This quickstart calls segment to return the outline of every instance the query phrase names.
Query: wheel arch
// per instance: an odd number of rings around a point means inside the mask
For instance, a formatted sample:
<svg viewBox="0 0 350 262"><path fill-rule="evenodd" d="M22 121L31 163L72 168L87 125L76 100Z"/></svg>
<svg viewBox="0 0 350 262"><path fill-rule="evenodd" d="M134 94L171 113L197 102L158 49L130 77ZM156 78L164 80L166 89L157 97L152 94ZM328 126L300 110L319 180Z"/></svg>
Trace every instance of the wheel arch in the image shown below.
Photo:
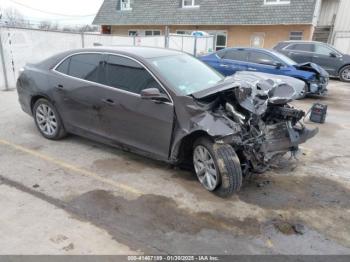
<svg viewBox="0 0 350 262"><path fill-rule="evenodd" d="M350 66L350 63L348 63L343 65L339 68L338 73L339 76L341 71L344 67Z"/></svg>
<svg viewBox="0 0 350 262"><path fill-rule="evenodd" d="M43 94L35 94L37 95L33 95L31 98L30 103L30 107L32 114L33 112L34 106L36 102L40 99L45 99L52 103L51 99L47 96Z"/></svg>
<svg viewBox="0 0 350 262"><path fill-rule="evenodd" d="M203 130L197 130L188 134L181 138L181 139L177 144L175 151L175 157L177 158L177 162L187 165L188 164L192 165L192 155L193 145L196 140L201 137L207 137L214 142L214 138L207 132Z"/></svg>

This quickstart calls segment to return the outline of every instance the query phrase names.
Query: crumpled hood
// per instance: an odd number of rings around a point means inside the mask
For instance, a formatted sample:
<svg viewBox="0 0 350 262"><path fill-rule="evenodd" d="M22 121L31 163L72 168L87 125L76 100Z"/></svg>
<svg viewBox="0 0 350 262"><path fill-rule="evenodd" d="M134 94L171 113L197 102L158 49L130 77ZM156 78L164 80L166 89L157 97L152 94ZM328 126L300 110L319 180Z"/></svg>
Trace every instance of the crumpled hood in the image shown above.
<svg viewBox="0 0 350 262"><path fill-rule="evenodd" d="M314 63L308 62L305 63L301 63L293 66L297 69L306 71L310 71L320 75L322 77L328 78L329 76L328 72L325 70L320 66Z"/></svg>
<svg viewBox="0 0 350 262"><path fill-rule="evenodd" d="M222 93L223 94L227 92L233 92L238 103L245 109L257 115L262 115L267 109L268 104L285 104L293 100L296 93L295 89L291 86L284 82L278 81L275 79L267 79L263 75L255 74L237 74L228 78L222 83L209 89L194 93L192 95L195 99L200 100L213 95Z"/></svg>

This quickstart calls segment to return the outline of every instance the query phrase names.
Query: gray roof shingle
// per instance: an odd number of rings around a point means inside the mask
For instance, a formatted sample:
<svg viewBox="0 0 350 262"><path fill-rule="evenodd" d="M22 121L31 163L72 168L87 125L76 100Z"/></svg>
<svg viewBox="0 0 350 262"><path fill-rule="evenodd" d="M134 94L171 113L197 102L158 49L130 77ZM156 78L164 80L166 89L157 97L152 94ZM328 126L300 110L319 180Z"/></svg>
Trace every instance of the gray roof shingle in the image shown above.
<svg viewBox="0 0 350 262"><path fill-rule="evenodd" d="M198 0L200 8L181 8L182 0L131 0L132 11L121 11L117 8L120 4L119 0L105 0L102 5L92 24L105 25L263 25L286 24L311 24L313 19L316 0L291 0L291 4L277 5L264 5L264 0Z"/></svg>

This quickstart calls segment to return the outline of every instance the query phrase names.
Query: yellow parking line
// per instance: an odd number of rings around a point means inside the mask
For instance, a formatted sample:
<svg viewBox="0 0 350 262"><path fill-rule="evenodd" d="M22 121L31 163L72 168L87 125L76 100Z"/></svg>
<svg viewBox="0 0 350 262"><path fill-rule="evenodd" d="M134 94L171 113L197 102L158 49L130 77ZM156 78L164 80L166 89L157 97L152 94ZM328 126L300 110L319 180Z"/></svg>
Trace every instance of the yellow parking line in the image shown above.
<svg viewBox="0 0 350 262"><path fill-rule="evenodd" d="M113 180L99 176L98 174L85 170L81 168L65 162L54 158L50 156L45 155L35 151L19 145L10 142L5 140L0 139L0 144L2 144L10 147L19 151L23 152L41 159L47 162L55 164L67 170L69 170L84 176L92 178L101 182L112 186L124 191L137 195L142 195L142 192L134 188L124 184L119 183Z"/></svg>

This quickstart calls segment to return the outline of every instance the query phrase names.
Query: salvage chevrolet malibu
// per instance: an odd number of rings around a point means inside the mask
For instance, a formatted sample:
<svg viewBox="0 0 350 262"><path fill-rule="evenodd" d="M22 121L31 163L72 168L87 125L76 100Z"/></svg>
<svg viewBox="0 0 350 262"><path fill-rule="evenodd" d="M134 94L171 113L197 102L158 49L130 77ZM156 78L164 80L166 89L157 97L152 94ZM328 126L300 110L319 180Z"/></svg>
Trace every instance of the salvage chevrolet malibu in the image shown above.
<svg viewBox="0 0 350 262"><path fill-rule="evenodd" d="M75 50L59 54L36 64L29 64L24 67L17 83L17 89L21 106L24 111L33 116L37 128L44 137L55 140L62 138L69 132L173 164L182 164L192 166L200 182L206 189L222 197L226 197L239 190L244 176L250 173L265 171L271 163L288 152L295 152L299 145L315 135L318 131L307 129L300 121L304 116L304 112L293 108L288 103L294 95L294 89L286 83L277 83L265 77L243 75L226 78L202 62L191 56L177 51L162 49L138 47L120 47L116 48L99 48Z"/></svg>

